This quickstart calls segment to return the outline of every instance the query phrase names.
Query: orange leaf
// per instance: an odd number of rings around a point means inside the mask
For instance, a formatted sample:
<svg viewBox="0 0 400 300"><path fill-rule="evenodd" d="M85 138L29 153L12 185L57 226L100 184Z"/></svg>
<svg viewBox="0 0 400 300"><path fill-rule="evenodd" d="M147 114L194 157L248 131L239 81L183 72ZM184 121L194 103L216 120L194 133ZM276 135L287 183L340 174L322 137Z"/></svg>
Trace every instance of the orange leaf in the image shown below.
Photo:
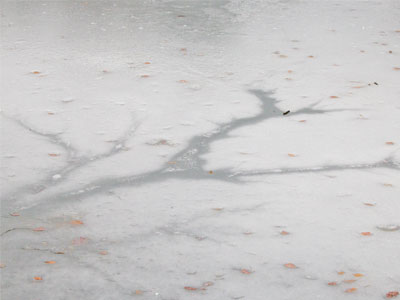
<svg viewBox="0 0 400 300"><path fill-rule="evenodd" d="M356 288L348 288L350 289L346 289L345 292L348 293L352 293L356 291L358 289Z"/></svg>
<svg viewBox="0 0 400 300"><path fill-rule="evenodd" d="M36 227L38 228L34 228L33 231L39 231L37 232L41 231L43 231L47 230L43 227Z"/></svg>
<svg viewBox="0 0 400 300"><path fill-rule="evenodd" d="M148 78L150 76L146 74L145 75L141 75L142 78Z"/></svg>
<svg viewBox="0 0 400 300"><path fill-rule="evenodd" d="M99 254L103 255L107 255L109 253L107 251L103 250L104 251L100 251Z"/></svg>
<svg viewBox="0 0 400 300"><path fill-rule="evenodd" d="M188 286L183 287L185 288L183 289L192 291L197 290L197 288Z"/></svg>
<svg viewBox="0 0 400 300"><path fill-rule="evenodd" d="M296 154L290 153L288 153L288 156L292 157L296 157Z"/></svg>
<svg viewBox="0 0 400 300"><path fill-rule="evenodd" d="M294 269L295 269L298 267L292 263L287 263L283 265L287 268Z"/></svg>
<svg viewBox="0 0 400 300"><path fill-rule="evenodd" d="M337 282L336 282L332 281L334 282L329 282L328 285L331 286L336 286L337 284Z"/></svg>
<svg viewBox="0 0 400 300"><path fill-rule="evenodd" d="M189 81L185 80L179 80L180 83L187 83Z"/></svg>
<svg viewBox="0 0 400 300"><path fill-rule="evenodd" d="M282 235L289 235L290 233L286 231L284 231L284 230L279 233Z"/></svg>
<svg viewBox="0 0 400 300"><path fill-rule="evenodd" d="M75 225L81 225L84 223L82 221L78 220L72 220L71 219L70 224Z"/></svg>
<svg viewBox="0 0 400 300"><path fill-rule="evenodd" d="M398 296L399 294L399 292L397 291L391 291L386 294L386 298L394 298Z"/></svg>
<svg viewBox="0 0 400 300"><path fill-rule="evenodd" d="M42 277L38 276L36 276L35 275L34 280L38 281L42 281L43 280Z"/></svg>
<svg viewBox="0 0 400 300"><path fill-rule="evenodd" d="M1 263L0 264L0 268L5 268L7 266L5 264Z"/></svg>
<svg viewBox="0 0 400 300"><path fill-rule="evenodd" d="M309 58L313 58L315 57L311 55L309 56L307 57Z"/></svg>
<svg viewBox="0 0 400 300"><path fill-rule="evenodd" d="M254 272L246 269L241 269L240 272L244 274L248 275Z"/></svg>
<svg viewBox="0 0 400 300"><path fill-rule="evenodd" d="M145 62L144 64L148 64L147 65L152 63L149 62Z"/></svg>
<svg viewBox="0 0 400 300"><path fill-rule="evenodd" d="M53 261L45 261L46 264L54 264L57 262Z"/></svg>
<svg viewBox="0 0 400 300"><path fill-rule="evenodd" d="M299 120L299 122L306 122L306 120Z"/></svg>
<svg viewBox="0 0 400 300"><path fill-rule="evenodd" d="M360 277L364 276L364 275L360 273L356 273L352 275L356 277Z"/></svg>
<svg viewBox="0 0 400 300"><path fill-rule="evenodd" d="M345 280L342 282L347 283L353 283L357 281L353 279L348 279L350 280Z"/></svg>
<svg viewBox="0 0 400 300"><path fill-rule="evenodd" d="M388 145L394 145L394 142L390 141L389 141L384 144Z"/></svg>
<svg viewBox="0 0 400 300"><path fill-rule="evenodd" d="M54 157L60 156L60 154L56 153L48 153L49 156Z"/></svg>
<svg viewBox="0 0 400 300"><path fill-rule="evenodd" d="M364 205L369 206L375 206L375 204L371 203L364 203Z"/></svg>
<svg viewBox="0 0 400 300"><path fill-rule="evenodd" d="M33 74L40 74L40 72L38 71L32 71Z"/></svg>
<svg viewBox="0 0 400 300"><path fill-rule="evenodd" d="M344 275L346 273L342 271L341 271L336 273L339 275Z"/></svg>
<svg viewBox="0 0 400 300"><path fill-rule="evenodd" d="M75 239L72 241L72 244L76 245L80 245L87 242L88 239L84 237L80 237Z"/></svg>
<svg viewBox="0 0 400 300"><path fill-rule="evenodd" d="M330 96L331 99L336 99L340 97L337 96Z"/></svg>
<svg viewBox="0 0 400 300"><path fill-rule="evenodd" d="M370 232L361 232L361 235L366 236L370 236L373 234Z"/></svg>

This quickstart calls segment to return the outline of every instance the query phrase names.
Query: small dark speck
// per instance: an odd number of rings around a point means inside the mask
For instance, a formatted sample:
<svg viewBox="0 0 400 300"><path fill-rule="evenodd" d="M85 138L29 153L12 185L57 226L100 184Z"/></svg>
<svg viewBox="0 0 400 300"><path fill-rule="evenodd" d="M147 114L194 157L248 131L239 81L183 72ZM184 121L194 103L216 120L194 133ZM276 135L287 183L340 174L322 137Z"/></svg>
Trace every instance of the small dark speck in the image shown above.
<svg viewBox="0 0 400 300"><path fill-rule="evenodd" d="M283 115L286 115L290 113L290 110L289 110L285 112L284 111Z"/></svg>
<svg viewBox="0 0 400 300"><path fill-rule="evenodd" d="M373 83L376 85L378 85L378 83L376 82Z"/></svg>

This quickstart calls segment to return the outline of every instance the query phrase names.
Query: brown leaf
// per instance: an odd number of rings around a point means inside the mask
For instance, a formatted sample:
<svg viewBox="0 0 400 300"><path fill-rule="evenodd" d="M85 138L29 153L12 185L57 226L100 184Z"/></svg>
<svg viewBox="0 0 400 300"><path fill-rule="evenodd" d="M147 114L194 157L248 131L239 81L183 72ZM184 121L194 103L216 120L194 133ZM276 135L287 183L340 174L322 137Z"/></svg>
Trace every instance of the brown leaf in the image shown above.
<svg viewBox="0 0 400 300"><path fill-rule="evenodd" d="M43 227L36 227L38 228L34 228L33 231L37 231L37 232L41 231L45 231L46 229Z"/></svg>
<svg viewBox="0 0 400 300"><path fill-rule="evenodd" d="M54 252L54 254L65 254L65 253L61 251L56 251L58 252Z"/></svg>
<svg viewBox="0 0 400 300"><path fill-rule="evenodd" d="M250 274L254 272L247 269L242 269L239 271L243 274L249 275Z"/></svg>
<svg viewBox="0 0 400 300"><path fill-rule="evenodd" d="M39 276L35 276L34 278L33 276L34 280L38 281L42 281L43 279L43 278Z"/></svg>
<svg viewBox="0 0 400 300"><path fill-rule="evenodd" d="M151 64L151 63L147 61L148 62L143 63L147 65L150 64Z"/></svg>
<svg viewBox="0 0 400 300"><path fill-rule="evenodd" d="M334 281L332 282L328 282L328 285L331 286L336 286L337 284L338 283Z"/></svg>
<svg viewBox="0 0 400 300"><path fill-rule="evenodd" d="M297 155L292 153L288 153L288 156L292 157L296 157Z"/></svg>
<svg viewBox="0 0 400 300"><path fill-rule="evenodd" d="M364 203L364 205L369 206L375 206L375 204L373 203Z"/></svg>
<svg viewBox="0 0 400 300"><path fill-rule="evenodd" d="M337 96L330 96L331 99L336 99L340 97Z"/></svg>
<svg viewBox="0 0 400 300"><path fill-rule="evenodd" d="M45 261L46 264L54 264L57 262L53 261Z"/></svg>
<svg viewBox="0 0 400 300"><path fill-rule="evenodd" d="M149 78L150 76L146 74L140 76L143 78Z"/></svg>
<svg viewBox="0 0 400 300"><path fill-rule="evenodd" d="M138 295L144 294L143 293L143 291L139 290L135 290L135 294Z"/></svg>
<svg viewBox="0 0 400 300"><path fill-rule="evenodd" d="M306 122L306 120L300 120L297 122Z"/></svg>
<svg viewBox="0 0 400 300"><path fill-rule="evenodd" d="M397 71L400 71L400 67L394 67L393 69Z"/></svg>
<svg viewBox="0 0 400 300"><path fill-rule="evenodd" d="M72 220L71 219L70 224L75 225L81 225L84 223L80 220Z"/></svg>
<svg viewBox="0 0 400 300"><path fill-rule="evenodd" d="M279 233L282 235L289 235L290 233L286 231L283 230Z"/></svg>
<svg viewBox="0 0 400 300"><path fill-rule="evenodd" d="M315 56L312 55L308 56L308 58L315 58L313 57Z"/></svg>
<svg viewBox="0 0 400 300"><path fill-rule="evenodd" d="M295 264L291 263L287 263L283 265L287 268L293 269L296 269L297 267Z"/></svg>
<svg viewBox="0 0 400 300"><path fill-rule="evenodd" d="M386 298L394 298L398 296L399 296L399 292L397 291L391 291L386 294Z"/></svg>
<svg viewBox="0 0 400 300"><path fill-rule="evenodd" d="M104 250L102 251L100 251L99 254L102 255L107 255L108 253L108 251Z"/></svg>
<svg viewBox="0 0 400 300"><path fill-rule="evenodd" d="M356 291L358 289L356 288L348 288L350 289L346 289L345 292L348 293L352 293Z"/></svg>
<svg viewBox="0 0 400 300"><path fill-rule="evenodd" d="M282 58L287 58L289 56L285 55L281 54L281 55L278 56Z"/></svg>
<svg viewBox="0 0 400 300"><path fill-rule="evenodd" d="M207 173L212 174L213 174L213 171L211 170Z"/></svg>
<svg viewBox="0 0 400 300"><path fill-rule="evenodd" d="M389 141L384 144L388 145L394 145L394 142L390 141Z"/></svg>
<svg viewBox="0 0 400 300"><path fill-rule="evenodd" d="M188 286L185 286L184 289L187 290L192 291L197 290L197 288Z"/></svg>
<svg viewBox="0 0 400 300"><path fill-rule="evenodd" d="M389 183L384 183L383 185L386 187L393 187L393 185Z"/></svg>
<svg viewBox="0 0 400 300"><path fill-rule="evenodd" d="M54 157L60 156L60 154L58 153L48 153L49 156Z"/></svg>
<svg viewBox="0 0 400 300"><path fill-rule="evenodd" d="M361 232L361 235L366 236L370 236L373 234L370 232Z"/></svg>

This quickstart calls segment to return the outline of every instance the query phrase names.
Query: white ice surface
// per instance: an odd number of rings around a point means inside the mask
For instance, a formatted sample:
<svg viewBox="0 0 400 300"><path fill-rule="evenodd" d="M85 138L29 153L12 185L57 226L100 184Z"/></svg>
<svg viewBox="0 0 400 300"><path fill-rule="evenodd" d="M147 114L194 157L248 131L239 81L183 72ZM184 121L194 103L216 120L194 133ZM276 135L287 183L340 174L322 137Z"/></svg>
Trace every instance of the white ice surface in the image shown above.
<svg viewBox="0 0 400 300"><path fill-rule="evenodd" d="M322 299L383 299L389 291L400 291L400 230L395 230L400 223L400 1L299 1L245 0L207 1L190 0L44 1L4 1L1 6L1 299L151 299L174 300L199 299L299 300ZM298 269L284 268L285 263L294 263ZM70 224L79 219L84 224ZM32 231L43 226L45 231Z"/></svg>

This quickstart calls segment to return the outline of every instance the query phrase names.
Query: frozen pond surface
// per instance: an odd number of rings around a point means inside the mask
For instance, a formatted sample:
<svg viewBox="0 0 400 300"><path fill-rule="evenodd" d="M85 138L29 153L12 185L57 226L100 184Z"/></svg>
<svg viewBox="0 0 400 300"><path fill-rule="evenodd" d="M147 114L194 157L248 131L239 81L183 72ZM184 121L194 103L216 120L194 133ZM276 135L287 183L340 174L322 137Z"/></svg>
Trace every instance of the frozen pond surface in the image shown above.
<svg viewBox="0 0 400 300"><path fill-rule="evenodd" d="M84 299L151 299L174 300L199 299L299 300L322 299L395 299L400 286L400 1L174 1L174 0L91 1L2 1L1 6L1 295L3 300Z"/></svg>

